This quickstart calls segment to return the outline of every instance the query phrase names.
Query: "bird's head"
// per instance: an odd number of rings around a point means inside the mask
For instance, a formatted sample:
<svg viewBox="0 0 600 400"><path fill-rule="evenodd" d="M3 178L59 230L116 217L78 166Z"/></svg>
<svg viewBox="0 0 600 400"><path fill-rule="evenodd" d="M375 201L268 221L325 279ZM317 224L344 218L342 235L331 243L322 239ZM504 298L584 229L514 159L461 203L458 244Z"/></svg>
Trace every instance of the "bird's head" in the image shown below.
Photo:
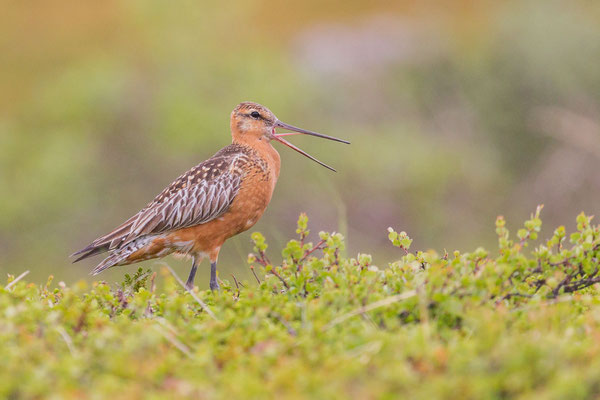
<svg viewBox="0 0 600 400"><path fill-rule="evenodd" d="M279 121L275 115L267 108L257 103L249 102L242 102L231 112L231 130L234 142L243 142L252 144L252 142L259 141L269 142L273 140L277 141L289 147L323 166L333 171L334 169L318 160L289 142L282 137L285 136L304 134L318 137L349 144L350 142L330 136L302 129ZM277 128L284 129L293 132L276 133Z"/></svg>
<svg viewBox="0 0 600 400"><path fill-rule="evenodd" d="M244 135L250 139L263 140L267 138L272 130L277 119L273 113L267 108L259 104L251 102L242 102L231 112L231 130L235 140L237 135L241 139Z"/></svg>

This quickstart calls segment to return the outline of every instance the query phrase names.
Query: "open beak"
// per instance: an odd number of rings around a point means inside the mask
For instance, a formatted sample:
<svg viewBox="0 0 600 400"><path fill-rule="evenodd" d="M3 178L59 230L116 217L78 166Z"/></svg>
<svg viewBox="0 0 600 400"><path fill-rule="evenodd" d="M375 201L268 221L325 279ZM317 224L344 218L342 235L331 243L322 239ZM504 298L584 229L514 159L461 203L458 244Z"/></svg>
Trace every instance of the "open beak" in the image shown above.
<svg viewBox="0 0 600 400"><path fill-rule="evenodd" d="M314 136L322 138L347 144L350 144L350 142L345 140L322 134L306 130L284 123L280 121L276 121L274 125L273 131L272 135L275 140L289 147L310 159L327 168L335 172L337 172L335 169L320 161L281 137L285 136L304 134ZM288 130L294 132L279 133L279 134L275 132L275 128L280 128Z"/></svg>

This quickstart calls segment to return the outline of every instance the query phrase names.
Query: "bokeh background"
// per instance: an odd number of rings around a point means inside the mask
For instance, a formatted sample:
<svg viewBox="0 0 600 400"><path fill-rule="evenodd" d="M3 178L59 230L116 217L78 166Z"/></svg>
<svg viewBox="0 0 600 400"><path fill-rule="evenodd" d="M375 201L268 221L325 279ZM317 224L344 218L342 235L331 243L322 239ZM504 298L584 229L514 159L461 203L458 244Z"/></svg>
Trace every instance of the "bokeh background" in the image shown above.
<svg viewBox="0 0 600 400"><path fill-rule="evenodd" d="M558 223L571 227L578 212L600 212L600 2L592 1L333 1L270 2L261 0L184 2L130 1L72 2L60 0L51 2L3 1L0 19L0 272L17 274L29 268L33 274L27 279L42 281L50 274L67 282L86 278L99 258L72 265L66 256L114 227L141 208L177 176L229 143L228 117L238 102L251 99L270 107L282 121L351 140L351 147L297 136L292 141L339 170L336 175L286 148L280 148L283 168L273 200L262 220L253 228L266 235L276 262L282 245L293 235L298 214L307 211L313 232L332 229L347 235L349 255L360 251L374 254L375 263L382 265L400 255L387 243L387 226L410 233L416 249L469 250L480 245L494 246L494 217L504 214L512 230L542 202L546 237ZM220 276L250 279L245 259L251 248L248 232L228 242L221 253ZM137 267L119 267L104 274L101 278L114 283ZM190 262L165 259L185 276ZM198 273L197 284L207 287L208 273ZM152 260L144 265L155 269L160 264Z"/></svg>

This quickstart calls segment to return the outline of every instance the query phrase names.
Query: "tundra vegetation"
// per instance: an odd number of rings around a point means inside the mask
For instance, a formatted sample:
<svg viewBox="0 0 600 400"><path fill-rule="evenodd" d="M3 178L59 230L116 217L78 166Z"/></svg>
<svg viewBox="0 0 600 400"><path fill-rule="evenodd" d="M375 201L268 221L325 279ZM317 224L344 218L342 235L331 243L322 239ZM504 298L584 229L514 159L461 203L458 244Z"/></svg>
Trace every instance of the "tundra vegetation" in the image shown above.
<svg viewBox="0 0 600 400"><path fill-rule="evenodd" d="M600 396L600 303L598 299L600 230L585 213L577 217L577 231L569 234L560 226L545 241L541 239L540 206L513 238L501 216L495 221L499 247L491 252L479 247L470 252L413 251L408 234L389 229L389 239L399 252L397 262L377 266L369 254L344 257L344 238L338 233L320 232L318 243L308 242L307 216L300 215L296 239L290 240L282 251L282 265L271 264L267 242L260 233L253 233L254 250L247 260L256 280L240 282L234 277L222 277L222 291L185 291L168 266L155 273L141 269L118 285L103 283L54 284L51 277L42 285L12 275L0 288L0 398L256 398L404 398L419 399L444 398L587 398Z"/></svg>

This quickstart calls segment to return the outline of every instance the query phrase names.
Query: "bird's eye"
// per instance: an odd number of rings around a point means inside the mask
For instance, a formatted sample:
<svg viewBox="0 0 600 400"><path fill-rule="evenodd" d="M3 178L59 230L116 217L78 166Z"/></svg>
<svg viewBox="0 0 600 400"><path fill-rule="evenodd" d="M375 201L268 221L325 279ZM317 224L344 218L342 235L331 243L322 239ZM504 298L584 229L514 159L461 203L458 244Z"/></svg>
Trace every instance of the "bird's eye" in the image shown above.
<svg viewBox="0 0 600 400"><path fill-rule="evenodd" d="M252 111L250 114L251 117L255 119L259 119L260 117L260 116L259 112L255 111Z"/></svg>

